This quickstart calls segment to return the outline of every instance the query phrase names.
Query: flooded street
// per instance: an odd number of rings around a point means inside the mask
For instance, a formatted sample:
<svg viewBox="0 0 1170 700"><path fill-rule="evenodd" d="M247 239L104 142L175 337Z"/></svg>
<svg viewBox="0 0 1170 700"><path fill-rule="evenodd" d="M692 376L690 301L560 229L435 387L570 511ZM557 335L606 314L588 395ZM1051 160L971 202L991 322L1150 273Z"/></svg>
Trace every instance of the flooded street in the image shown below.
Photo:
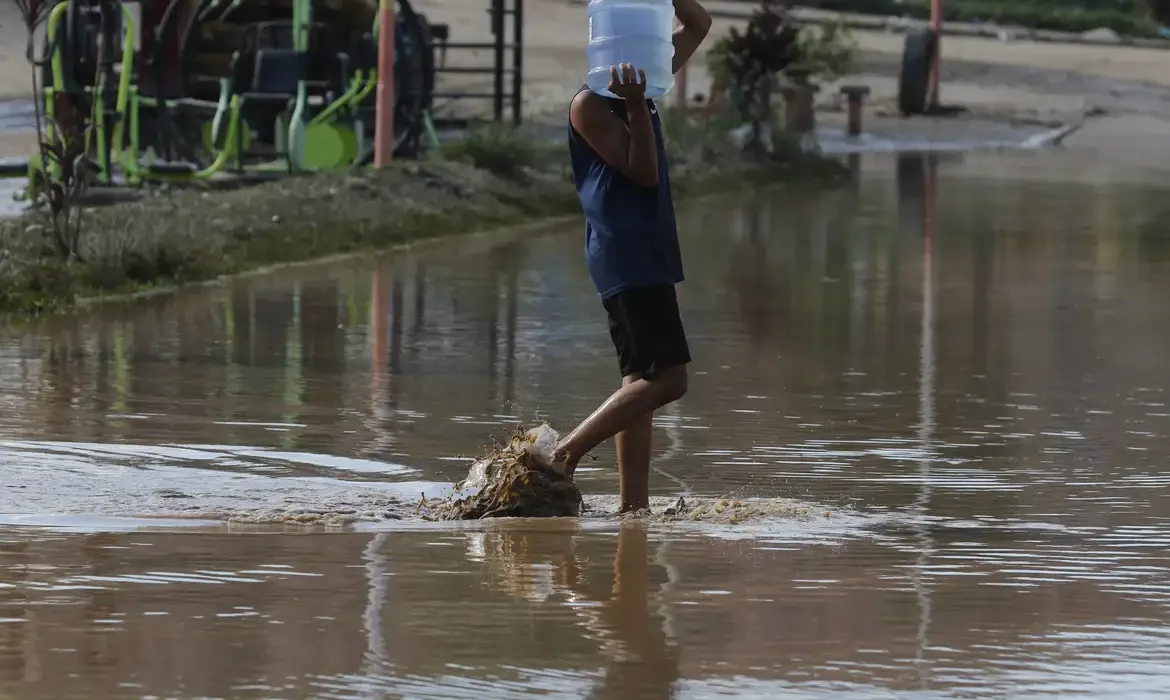
<svg viewBox="0 0 1170 700"><path fill-rule="evenodd" d="M618 480L609 446L577 471L591 511L581 520L429 525L413 514L420 495L442 496L492 437L543 419L566 432L618 384L602 308L585 274L579 225L449 240L383 258L297 268L5 331L0 340L0 552L0 695L25 698L528 697L660 698L756 697L910 698L1159 697L1170 690L1170 509L1164 465L1170 455L1170 313L1165 191L1135 180L1104 182L1058 153L866 157L853 184L824 193L790 188L701 203L679 210L688 279L678 292L695 359L689 395L656 418L653 496L752 509L744 520L620 521L611 513Z"/></svg>

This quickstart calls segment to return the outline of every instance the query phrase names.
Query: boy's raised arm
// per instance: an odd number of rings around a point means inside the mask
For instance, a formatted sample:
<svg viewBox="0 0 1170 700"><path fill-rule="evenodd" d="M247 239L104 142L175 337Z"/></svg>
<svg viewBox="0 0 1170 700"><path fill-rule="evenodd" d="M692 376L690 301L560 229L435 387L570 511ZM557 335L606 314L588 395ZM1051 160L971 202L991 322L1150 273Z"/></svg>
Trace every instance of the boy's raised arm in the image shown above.
<svg viewBox="0 0 1170 700"><path fill-rule="evenodd" d="M636 184L645 187L656 187L659 180L657 147L650 114L645 98L645 74L628 63L611 69L611 81L608 88L613 94L625 99L629 121L628 125L613 113L605 99L589 91L580 91L570 106L570 123L594 151L610 166L616 169Z"/></svg>
<svg viewBox="0 0 1170 700"><path fill-rule="evenodd" d="M674 74L678 72L693 55L707 35L710 29L712 21L708 13L697 0L673 0L676 16L682 25L673 35L674 54L672 67Z"/></svg>

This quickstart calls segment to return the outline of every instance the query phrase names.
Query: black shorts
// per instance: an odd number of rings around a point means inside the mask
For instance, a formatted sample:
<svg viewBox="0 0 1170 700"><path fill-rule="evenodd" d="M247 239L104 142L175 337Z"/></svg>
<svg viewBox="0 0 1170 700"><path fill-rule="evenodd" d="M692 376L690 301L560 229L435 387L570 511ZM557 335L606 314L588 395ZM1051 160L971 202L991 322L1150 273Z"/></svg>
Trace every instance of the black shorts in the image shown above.
<svg viewBox="0 0 1170 700"><path fill-rule="evenodd" d="M668 368L690 363L691 357L679 310L674 285L654 285L632 288L602 300L607 312L610 334L617 352L622 376L634 376L647 379Z"/></svg>

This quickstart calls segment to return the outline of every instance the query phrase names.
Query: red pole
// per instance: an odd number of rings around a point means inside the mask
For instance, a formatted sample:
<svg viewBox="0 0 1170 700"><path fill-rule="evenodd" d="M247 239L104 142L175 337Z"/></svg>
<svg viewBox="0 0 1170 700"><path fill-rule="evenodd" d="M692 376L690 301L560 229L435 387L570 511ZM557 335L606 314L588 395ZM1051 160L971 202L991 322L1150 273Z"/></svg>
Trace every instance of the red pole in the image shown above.
<svg viewBox="0 0 1170 700"><path fill-rule="evenodd" d="M393 157L395 139L394 132L394 117L395 99L394 76L395 30L395 0L381 0L379 16L379 40L375 127L374 164L376 168L384 167L390 163Z"/></svg>
<svg viewBox="0 0 1170 700"><path fill-rule="evenodd" d="M936 38L930 74L930 93L929 106L936 108L940 105L940 74L942 23L941 0L931 0L931 28Z"/></svg>
<svg viewBox="0 0 1170 700"><path fill-rule="evenodd" d="M676 75L674 88L675 92L675 107L681 110L685 109L688 104L687 64L684 64Z"/></svg>

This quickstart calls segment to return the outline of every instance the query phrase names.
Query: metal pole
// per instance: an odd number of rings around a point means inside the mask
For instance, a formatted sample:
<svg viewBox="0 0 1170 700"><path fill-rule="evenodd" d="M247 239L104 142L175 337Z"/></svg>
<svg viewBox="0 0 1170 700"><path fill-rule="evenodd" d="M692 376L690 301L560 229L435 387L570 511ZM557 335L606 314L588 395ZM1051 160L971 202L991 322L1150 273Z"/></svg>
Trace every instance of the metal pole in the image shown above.
<svg viewBox="0 0 1170 700"><path fill-rule="evenodd" d="M521 99L522 87L523 41L523 0L514 0L515 5L513 11L514 26L513 35L513 62L512 85L512 109L514 126L520 126L522 118L522 103Z"/></svg>
<svg viewBox="0 0 1170 700"><path fill-rule="evenodd" d="M930 90L929 107L936 108L940 105L940 73L941 55L942 19L941 0L931 0L931 28L935 38L935 50L933 54L930 76Z"/></svg>
<svg viewBox="0 0 1170 700"><path fill-rule="evenodd" d="M493 115L495 122L503 121L504 100L505 25L504 20L505 7L504 0L492 0L491 11L491 21L494 38L494 66Z"/></svg>
<svg viewBox="0 0 1170 700"><path fill-rule="evenodd" d="M394 126L395 93L394 84L395 22L395 0L380 0L379 26L378 77L376 100L374 164L376 168L384 167L392 161L395 141Z"/></svg>

